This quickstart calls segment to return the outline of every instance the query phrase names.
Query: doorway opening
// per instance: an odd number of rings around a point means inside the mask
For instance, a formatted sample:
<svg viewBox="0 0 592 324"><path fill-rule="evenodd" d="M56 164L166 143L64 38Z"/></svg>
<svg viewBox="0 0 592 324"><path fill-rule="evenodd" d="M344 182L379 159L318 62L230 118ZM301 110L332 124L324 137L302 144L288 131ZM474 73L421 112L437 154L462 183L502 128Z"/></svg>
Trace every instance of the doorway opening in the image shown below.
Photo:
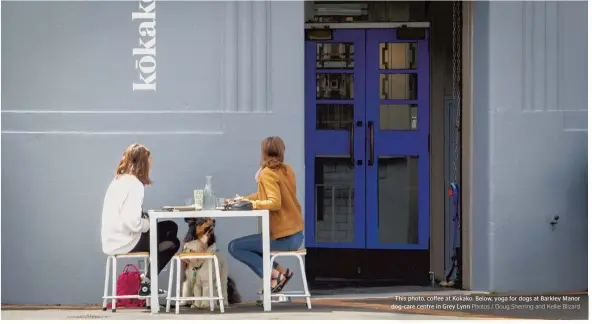
<svg viewBox="0 0 592 324"><path fill-rule="evenodd" d="M316 2L307 2L305 70L306 204L305 214L307 258L306 269L312 288L322 289L406 285L432 285L431 276L443 279L452 265L450 261L455 247L460 247L460 242L453 243L455 228L452 221L456 209L447 191L451 182L460 183L459 137L460 87L460 4L456 2Z"/></svg>

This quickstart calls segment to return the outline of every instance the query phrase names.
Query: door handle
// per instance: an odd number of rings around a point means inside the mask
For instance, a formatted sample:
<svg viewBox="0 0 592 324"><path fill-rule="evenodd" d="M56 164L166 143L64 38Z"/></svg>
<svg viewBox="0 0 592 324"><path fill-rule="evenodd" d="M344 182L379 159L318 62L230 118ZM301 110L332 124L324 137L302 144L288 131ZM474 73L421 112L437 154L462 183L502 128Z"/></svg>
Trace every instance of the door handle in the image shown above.
<svg viewBox="0 0 592 324"><path fill-rule="evenodd" d="M368 159L368 166L373 166L374 164L374 124L372 121L368 121L369 136L370 142L370 146L369 144L370 150L370 155Z"/></svg>
<svg viewBox="0 0 592 324"><path fill-rule="evenodd" d="M381 75L381 86L382 84L381 98L379 99L388 99L388 91L387 93L388 81L386 75Z"/></svg>
<svg viewBox="0 0 592 324"><path fill-rule="evenodd" d="M353 167L355 166L354 149L354 124L353 120L350 127L349 142L349 146L350 158L351 166Z"/></svg>
<svg viewBox="0 0 592 324"><path fill-rule="evenodd" d="M386 43L381 46L381 55L382 59L380 63L380 69L388 69L388 65L386 57L387 53L387 47L388 45Z"/></svg>
<svg viewBox="0 0 592 324"><path fill-rule="evenodd" d="M408 49L410 55L409 66L410 69L415 69L416 67L416 62L415 58L416 50L416 44L412 43L407 46L409 46Z"/></svg>

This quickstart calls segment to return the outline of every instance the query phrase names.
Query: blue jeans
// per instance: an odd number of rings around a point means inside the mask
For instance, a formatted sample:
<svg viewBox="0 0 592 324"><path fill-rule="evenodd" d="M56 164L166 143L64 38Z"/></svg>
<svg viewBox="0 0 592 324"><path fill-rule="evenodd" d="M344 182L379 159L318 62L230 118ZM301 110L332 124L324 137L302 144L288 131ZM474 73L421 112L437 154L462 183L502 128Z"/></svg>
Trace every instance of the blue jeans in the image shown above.
<svg viewBox="0 0 592 324"><path fill-rule="evenodd" d="M263 277L262 241L262 234L254 234L233 240L229 243L228 248L229 253L237 260L246 265L261 278ZM270 241L270 250L275 251L296 251L301 247L304 240L303 232L299 232L289 236ZM277 268L278 264L274 262L274 268Z"/></svg>

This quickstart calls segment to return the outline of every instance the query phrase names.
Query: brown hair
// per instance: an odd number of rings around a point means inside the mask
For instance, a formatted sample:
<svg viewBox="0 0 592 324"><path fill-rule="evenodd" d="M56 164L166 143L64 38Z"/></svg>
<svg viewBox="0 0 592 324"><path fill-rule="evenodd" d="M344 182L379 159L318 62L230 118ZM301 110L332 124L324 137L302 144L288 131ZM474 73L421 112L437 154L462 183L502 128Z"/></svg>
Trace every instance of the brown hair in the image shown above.
<svg viewBox="0 0 592 324"><path fill-rule="evenodd" d="M274 169L280 168L285 169L284 162L285 145L283 141L280 137L275 136L271 136L264 139L261 144L261 153L262 161L261 166L269 168Z"/></svg>
<svg viewBox="0 0 592 324"><path fill-rule="evenodd" d="M132 144L125 150L116 170L116 177L118 178L124 174L129 174L137 177L140 182L146 186L152 184L152 182L149 177L149 173L151 165L150 158L150 151L144 146L140 144Z"/></svg>

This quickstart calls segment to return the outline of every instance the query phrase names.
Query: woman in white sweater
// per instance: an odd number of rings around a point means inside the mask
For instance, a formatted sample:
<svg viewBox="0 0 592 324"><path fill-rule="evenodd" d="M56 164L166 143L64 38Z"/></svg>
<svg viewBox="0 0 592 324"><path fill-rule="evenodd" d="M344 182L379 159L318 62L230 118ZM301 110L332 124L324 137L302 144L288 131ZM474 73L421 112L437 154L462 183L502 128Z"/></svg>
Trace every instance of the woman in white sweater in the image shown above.
<svg viewBox="0 0 592 324"><path fill-rule="evenodd" d="M149 173L151 166L151 158L150 151L141 144L132 144L125 151L117 167L115 177L109 186L105 195L102 216L102 224L101 235L103 252L109 255L124 254L132 252L149 252L149 220L143 217L142 205L144 196L144 187L152 183L149 177ZM162 221L157 224L158 242L158 272L160 273L180 248L180 242L177 236L178 226L172 221ZM145 275L139 295L150 295L149 284L150 274Z"/></svg>

